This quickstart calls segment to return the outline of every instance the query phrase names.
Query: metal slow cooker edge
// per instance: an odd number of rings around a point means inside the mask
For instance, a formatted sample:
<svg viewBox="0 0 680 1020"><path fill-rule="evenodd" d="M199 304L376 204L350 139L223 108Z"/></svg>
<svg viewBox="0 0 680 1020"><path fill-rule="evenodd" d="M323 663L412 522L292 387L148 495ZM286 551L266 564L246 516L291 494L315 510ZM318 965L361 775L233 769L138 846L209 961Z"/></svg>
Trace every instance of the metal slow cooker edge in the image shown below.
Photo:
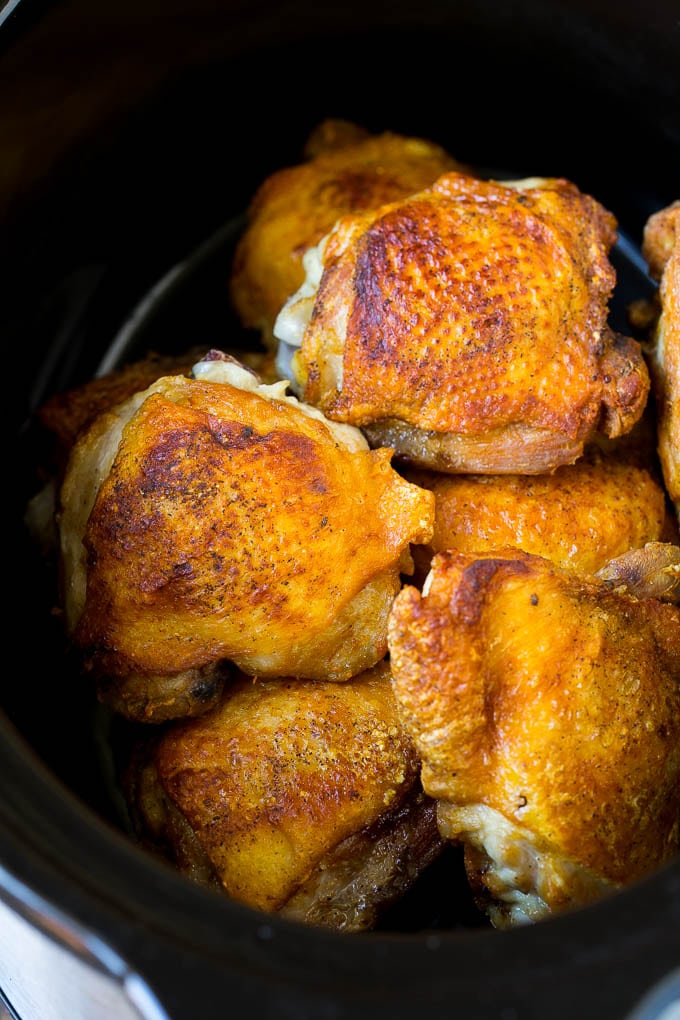
<svg viewBox="0 0 680 1020"><path fill-rule="evenodd" d="M66 3L35 4L0 54L0 68L14 87L0 91L0 117L9 154L0 176L1 256L5 350L23 366L9 397L20 434L25 416L49 390L88 376L135 300L152 281L219 222L241 212L253 187L269 169L293 159L307 126L329 112L437 137L458 154L474 153L491 166L501 150L515 168L558 173L572 176L619 211L629 235L636 237L648 211L676 196L680 177L679 26L675 4L633 2L436 2L395 2L389 9L356 0L328 9L300 1L247 8L215 1L101 5L96 18L76 0ZM125 1006L149 1020L203 1020L251 1015L301 1020L399 1017L426 1010L430 1017L499 1020L590 1017L600 1020L676 1020L680 1005L680 861L593 908L514 932L434 930L345 936L301 928L241 907L200 889L140 852L98 807L79 690L56 654L48 603L36 592L23 543L12 535L10 559L21 582L11 593L7 631L21 653L3 677L0 716L0 902L121 992ZM59 986L59 975L45 969L23 977L42 989ZM269 68L274 93L260 101L251 83ZM22 530L23 492L10 485L12 518ZM345 81L331 58L351 54L352 77ZM62 1019L75 1020L79 987ZM59 74L49 68L50 53L65 61ZM422 43L434 38L434 59Z"/></svg>

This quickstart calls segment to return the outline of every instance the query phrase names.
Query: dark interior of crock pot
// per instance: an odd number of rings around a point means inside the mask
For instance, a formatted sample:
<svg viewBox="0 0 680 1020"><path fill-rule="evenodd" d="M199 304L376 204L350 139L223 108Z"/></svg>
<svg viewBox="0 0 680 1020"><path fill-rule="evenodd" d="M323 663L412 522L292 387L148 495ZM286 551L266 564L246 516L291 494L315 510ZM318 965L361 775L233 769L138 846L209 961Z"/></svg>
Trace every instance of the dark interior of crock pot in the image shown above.
<svg viewBox="0 0 680 1020"><path fill-rule="evenodd" d="M148 51L153 73L125 78L124 31L107 50L105 21L85 34L93 76L66 71L54 109L67 117L90 92L92 115L80 119L68 143L34 139L35 159L48 149L45 174L31 166L7 209L3 258L6 354L13 360L12 385L19 456L17 483L11 486L14 520L21 520L26 499L37 485L31 412L50 393L90 378L138 302L164 274L228 224L238 225L256 185L272 170L298 161L307 132L325 116L345 117L374 130L389 129L434 140L471 165L518 176L567 176L615 213L623 235L637 245L647 216L676 197L680 171L680 119L678 115L678 38L670 3L641 11L637 3L402 3L386 9L356 3L339 9L302 4L261 6L253 13L205 3L193 16L178 5L136 24L131 5L128 46ZM93 693L65 654L59 618L52 614L54 577L20 527L17 608L30 637L20 668L2 682L2 702L7 716L60 781L100 817L119 828L119 814L103 775ZM195 345L238 346L239 330L227 301L225 272L229 251L228 241L186 277L173 305L160 309L136 343L178 351ZM397 931L481 925L464 888L434 869L383 926ZM3 55L12 69L31 76L29 38L42 19L13 34ZM59 134L59 123L35 120L34 129ZM109 74L120 74L120 93L112 103ZM42 20L57 16L59 4L47 7ZM78 46L70 46L69 61L78 62ZM622 278L628 279L631 263L623 261ZM100 64L90 56L100 46Z"/></svg>

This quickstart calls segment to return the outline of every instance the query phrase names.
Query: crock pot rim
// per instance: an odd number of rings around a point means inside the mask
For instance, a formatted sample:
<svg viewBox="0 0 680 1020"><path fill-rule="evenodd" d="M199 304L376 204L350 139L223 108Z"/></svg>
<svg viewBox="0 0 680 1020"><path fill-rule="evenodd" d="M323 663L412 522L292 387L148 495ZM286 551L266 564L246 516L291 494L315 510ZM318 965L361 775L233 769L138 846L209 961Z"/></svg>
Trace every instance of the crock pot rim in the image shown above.
<svg viewBox="0 0 680 1020"><path fill-rule="evenodd" d="M675 861L653 875L595 905L508 933L493 930L344 934L298 925L277 917L262 914L195 885L103 822L48 770L7 719L0 716L0 866L106 940L109 932L131 925L219 959L271 974L282 965L288 979L313 980L315 966L330 961L347 976L388 974L395 980L395 959L404 964L396 972L405 976L404 992L439 979L440 954L452 951L461 988L470 981L470 964L477 982L480 965L498 980L512 978L521 964L525 981L565 965L588 966L602 958L616 959L654 947L659 964L663 959L663 934L675 931L680 900L680 861ZM640 922L640 904L644 904L646 922ZM22 784L11 781L20 773Z"/></svg>

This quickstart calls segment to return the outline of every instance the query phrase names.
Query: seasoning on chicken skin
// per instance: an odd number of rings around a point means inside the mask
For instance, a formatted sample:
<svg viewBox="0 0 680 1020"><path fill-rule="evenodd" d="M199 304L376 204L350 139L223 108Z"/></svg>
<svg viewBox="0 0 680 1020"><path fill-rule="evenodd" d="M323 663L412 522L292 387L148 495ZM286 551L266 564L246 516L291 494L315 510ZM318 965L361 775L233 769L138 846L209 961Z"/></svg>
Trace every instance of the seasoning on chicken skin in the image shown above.
<svg viewBox="0 0 680 1020"><path fill-rule="evenodd" d="M36 419L44 433L51 439L49 452L53 462L50 466L57 476L61 474L78 434L92 423L99 415L146 388L161 376L185 374L189 376L194 365L208 354L207 347L196 347L177 355L164 355L151 351L144 356L66 390L53 393L36 411ZM239 361L256 372L263 382L270 383L277 381L270 356L260 352L232 351Z"/></svg>
<svg viewBox="0 0 680 1020"><path fill-rule="evenodd" d="M163 375L191 374L192 367L209 352L205 346L192 349L178 355L164 355L151 351L144 356L62 391L53 393L36 409L35 424L39 433L38 446L41 456L38 472L44 482L27 504L24 521L37 546L41 546L45 557L51 556L59 543L55 525L55 511L57 495L72 448L80 432L90 426L99 415L146 388ZM279 379L274 372L272 355L264 352L239 351L234 353L243 364L257 372L263 382L272 383Z"/></svg>
<svg viewBox="0 0 680 1020"><path fill-rule="evenodd" d="M494 924L501 927L530 921L592 901L653 871L680 851L680 607L654 598L642 598L562 569L543 558L510 549L481 557L453 552L436 554L423 593L406 585L395 599L389 625L390 660L401 719L421 755L423 790L438 801L438 824L443 837L464 845L469 880Z"/></svg>
<svg viewBox="0 0 680 1020"><path fill-rule="evenodd" d="M639 343L609 330L606 317L616 275L608 256L616 237L616 218L599 203L565 179L535 179L501 184L450 171L419 193L365 213L345 216L305 259L308 279L282 310L276 322L279 373L289 375L297 392L331 418L361 427L373 445L391 446L404 462L447 472L535 474L547 472L579 458L586 443L599 433L612 437L627 433L642 415L649 391L649 376Z"/></svg>
<svg viewBox="0 0 680 1020"><path fill-rule="evenodd" d="M257 909L278 912L292 919L350 932L373 928L381 911L406 892L445 846L437 830L435 804L422 793L415 749L400 725L387 663L383 663L342 684L315 681L239 679L229 686L218 708L199 718L175 723L143 743L134 753L122 783L137 835L195 880L220 888L232 898Z"/></svg>
<svg viewBox="0 0 680 1020"><path fill-rule="evenodd" d="M446 170L463 167L440 146L432 142L391 132L372 134L355 125L330 119L318 125L308 140L305 160L297 165L279 169L266 178L255 193L247 213L247 223L235 250L229 287L232 304L244 326L259 331L266 347L275 350L276 344L272 331L276 317L286 301L301 285L305 275L302 263L304 252L318 243L341 215L374 207L416 192L430 184Z"/></svg>
<svg viewBox="0 0 680 1020"><path fill-rule="evenodd" d="M446 550L483 554L493 553L498 548L513 547L538 555L583 574L592 574L619 555L663 538L675 531L663 484L651 468L632 459L625 451L621 454L592 445L575 464L562 466L549 475L455 475L418 469L404 469L403 474L409 480L435 494L435 522L431 542L412 549L416 570L413 582L423 584L434 553Z"/></svg>
<svg viewBox="0 0 680 1020"><path fill-rule="evenodd" d="M658 425L658 449L667 490L680 520L680 199L651 216L645 225L642 251L652 276L659 281L658 300L660 314L654 327L649 360L657 407Z"/></svg>
<svg viewBox="0 0 680 1020"><path fill-rule="evenodd" d="M358 430L326 422L320 413L284 395L285 385L261 386L255 374L217 353L193 368L198 378L167 376L97 419L75 444L61 492L60 525L65 613L69 634L97 679L100 699L129 718L155 721L203 711L218 698L226 661L253 675L344 680L375 664L385 655L387 616L403 572L412 569L408 544L430 537L433 515L433 495L403 480L390 465L391 450L370 451Z"/></svg>
<svg viewBox="0 0 680 1020"><path fill-rule="evenodd" d="M42 428L52 439L56 474L62 473L70 452L79 433L88 426L104 411L114 407L125 399L141 391L162 376L172 374L189 374L192 367L206 351L190 351L180 356L169 356L151 352L146 356L103 375L94 377L67 390L54 393L37 409L36 416Z"/></svg>

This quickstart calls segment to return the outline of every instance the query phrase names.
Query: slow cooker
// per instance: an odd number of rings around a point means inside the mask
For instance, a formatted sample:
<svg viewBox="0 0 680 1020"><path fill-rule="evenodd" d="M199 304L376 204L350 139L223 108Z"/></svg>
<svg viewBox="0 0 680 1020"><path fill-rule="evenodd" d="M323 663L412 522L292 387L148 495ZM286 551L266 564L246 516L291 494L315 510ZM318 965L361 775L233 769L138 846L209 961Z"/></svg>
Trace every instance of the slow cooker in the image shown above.
<svg viewBox="0 0 680 1020"><path fill-rule="evenodd" d="M676 1020L680 1015L680 860L599 903L528 927L501 932L481 923L445 869L432 868L403 906L375 932L347 935L305 927L248 909L193 884L142 851L122 828L103 762L92 695L65 653L43 559L26 532L23 513L36 483L32 413L46 397L100 373L126 352L160 345L169 350L220 341L234 327L226 301L226 265L248 201L260 181L276 168L295 163L311 127L327 116L430 138L469 164L516 174L567 176L615 212L621 233L616 255L623 299L650 286L638 251L645 218L680 195L680 11L674 1L588 0L396 0L388 5L361 0L335 4L162 0L20 2L0 7L2 316L11 418L9 588L0 720L0 1012L24 1020L123 1018L186 1020L249 1016L326 1020L413 1016L494 1020L590 1017L606 1020Z"/></svg>

